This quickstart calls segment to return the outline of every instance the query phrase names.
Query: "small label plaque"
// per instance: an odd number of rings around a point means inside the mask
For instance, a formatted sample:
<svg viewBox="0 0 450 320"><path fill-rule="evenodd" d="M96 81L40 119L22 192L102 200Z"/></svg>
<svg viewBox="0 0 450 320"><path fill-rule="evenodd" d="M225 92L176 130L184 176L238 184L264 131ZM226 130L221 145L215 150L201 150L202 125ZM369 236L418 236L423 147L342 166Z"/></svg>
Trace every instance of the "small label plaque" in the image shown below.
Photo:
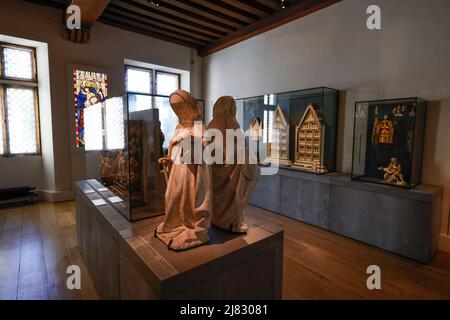
<svg viewBox="0 0 450 320"><path fill-rule="evenodd" d="M116 196L111 196L113 197L109 197L108 200L110 202L114 204L114 203L118 203L123 201L120 197Z"/></svg>
<svg viewBox="0 0 450 320"><path fill-rule="evenodd" d="M99 206L107 204L107 202L103 199L96 199L92 200L92 202L95 206Z"/></svg>

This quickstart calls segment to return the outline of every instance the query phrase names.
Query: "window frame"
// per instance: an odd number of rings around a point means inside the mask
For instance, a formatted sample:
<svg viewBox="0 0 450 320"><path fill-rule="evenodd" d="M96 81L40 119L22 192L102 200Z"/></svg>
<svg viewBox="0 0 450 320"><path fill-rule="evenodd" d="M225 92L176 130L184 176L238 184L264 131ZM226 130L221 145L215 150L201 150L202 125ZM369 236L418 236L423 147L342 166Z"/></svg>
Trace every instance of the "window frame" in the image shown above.
<svg viewBox="0 0 450 320"><path fill-rule="evenodd" d="M6 158L11 157L31 155L31 156L36 155L38 156L42 154L41 145L41 135L40 120L39 103L38 76L36 54L36 48L13 44L4 42L0 42L0 110L2 122L0 125L0 129L3 133L3 138L0 142L3 146L3 152L0 157ZM6 92L8 88L28 89L32 89L34 93L35 129L36 152L28 153L11 153L10 150L9 133L7 111L7 101ZM5 48L9 48L23 50L31 52L32 58L32 79L26 79L14 77L9 77L4 74L5 67L4 50Z"/></svg>
<svg viewBox="0 0 450 320"><path fill-rule="evenodd" d="M130 93L143 94L152 95L154 91L155 86L154 81L153 69L142 67L135 66L131 65L125 65L125 92ZM146 93L131 91L128 90L128 69L130 69L140 71L145 71L150 73L150 93Z"/></svg>
<svg viewBox="0 0 450 320"><path fill-rule="evenodd" d="M160 95L158 93L158 85L157 80L158 78L158 74L165 74L172 75L176 75L178 79L178 89L181 89L181 74L173 72L158 70L154 70L154 81L155 83L154 88L156 95Z"/></svg>
<svg viewBox="0 0 450 320"><path fill-rule="evenodd" d="M131 93L147 95L151 95L155 97L163 95L158 94L157 77L158 74L163 74L176 75L178 79L178 89L181 89L181 74L179 73L161 70L159 69L155 69L143 67L133 65L125 64L124 74L125 84L125 92L127 93ZM128 78L127 71L128 69L132 69L140 71L146 71L150 73L151 77L151 82L150 93L142 93L128 90Z"/></svg>

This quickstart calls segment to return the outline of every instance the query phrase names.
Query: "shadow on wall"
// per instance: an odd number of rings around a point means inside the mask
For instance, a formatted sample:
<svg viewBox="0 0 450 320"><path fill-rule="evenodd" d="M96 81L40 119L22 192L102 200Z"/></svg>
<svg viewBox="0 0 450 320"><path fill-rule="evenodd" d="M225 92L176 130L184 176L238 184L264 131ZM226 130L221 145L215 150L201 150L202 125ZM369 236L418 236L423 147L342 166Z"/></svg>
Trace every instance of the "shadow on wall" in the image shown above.
<svg viewBox="0 0 450 320"><path fill-rule="evenodd" d="M448 122L450 119L450 99L440 101L428 101L427 119L423 161L422 182L426 184L435 185L439 186L443 188L442 217L441 224L441 234L449 235L450 211L450 164L448 160L450 157L450 141L448 138L450 135L450 127Z"/></svg>

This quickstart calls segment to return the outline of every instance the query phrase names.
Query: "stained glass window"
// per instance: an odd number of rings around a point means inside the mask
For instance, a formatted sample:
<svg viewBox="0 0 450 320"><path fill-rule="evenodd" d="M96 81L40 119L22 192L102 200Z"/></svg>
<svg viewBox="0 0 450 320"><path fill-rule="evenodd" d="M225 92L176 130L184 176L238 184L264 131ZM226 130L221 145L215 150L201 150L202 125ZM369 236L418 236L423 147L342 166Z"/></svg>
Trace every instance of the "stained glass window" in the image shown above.
<svg viewBox="0 0 450 320"><path fill-rule="evenodd" d="M33 89L17 88L6 88L6 107L8 123L7 124L9 136L9 146L11 154L15 154L38 153L38 148L36 138L36 125L35 102L35 93Z"/></svg>
<svg viewBox="0 0 450 320"><path fill-rule="evenodd" d="M7 45L0 45L0 56L2 59L2 66L0 69L0 90L2 94L0 96L0 154L6 155L29 154L39 154L40 150L39 136L38 107L37 91L38 85L35 78L35 52L33 48L19 46ZM10 80L15 80L13 85Z"/></svg>
<svg viewBox="0 0 450 320"><path fill-rule="evenodd" d="M106 99L108 93L107 89L108 83L108 78L106 74L79 70L73 70L74 88L74 108L76 139L76 147L84 147L85 144L84 139L84 109Z"/></svg>

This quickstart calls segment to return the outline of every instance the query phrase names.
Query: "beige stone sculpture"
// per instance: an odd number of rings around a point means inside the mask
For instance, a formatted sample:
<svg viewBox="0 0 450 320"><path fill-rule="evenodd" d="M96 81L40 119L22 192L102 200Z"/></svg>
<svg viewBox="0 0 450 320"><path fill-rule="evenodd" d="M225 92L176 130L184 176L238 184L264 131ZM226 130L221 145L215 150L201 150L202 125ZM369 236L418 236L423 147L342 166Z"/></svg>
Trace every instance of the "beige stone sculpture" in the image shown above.
<svg viewBox="0 0 450 320"><path fill-rule="evenodd" d="M223 146L224 164L212 164L212 174L213 196L212 224L218 227L232 232L241 233L247 232L248 227L244 222L244 210L254 190L259 177L259 167L255 164L250 164L250 158L253 157L253 163L256 163L256 157L250 153L248 148L244 143L243 150L239 149L235 140L234 145L226 145L226 129L241 130L236 118L236 104L234 99L229 96L225 96L218 99L213 108L213 118L207 128L220 130L223 137ZM232 164L226 163L227 148L234 148L234 161ZM241 152L245 152L245 159L244 164L237 164L237 157Z"/></svg>
<svg viewBox="0 0 450 320"><path fill-rule="evenodd" d="M168 156L159 160L162 165L170 168L165 197L165 220L155 229L155 235L166 244L171 250L182 250L201 245L209 241L208 232L211 220L211 201L212 191L210 167L204 164L192 164L180 163L182 152L186 152L180 145L184 139L190 139L191 143L195 139L203 139L194 135L194 121L201 121L201 111L195 98L185 91L179 89L170 95L170 105L180 121L169 144Z"/></svg>

